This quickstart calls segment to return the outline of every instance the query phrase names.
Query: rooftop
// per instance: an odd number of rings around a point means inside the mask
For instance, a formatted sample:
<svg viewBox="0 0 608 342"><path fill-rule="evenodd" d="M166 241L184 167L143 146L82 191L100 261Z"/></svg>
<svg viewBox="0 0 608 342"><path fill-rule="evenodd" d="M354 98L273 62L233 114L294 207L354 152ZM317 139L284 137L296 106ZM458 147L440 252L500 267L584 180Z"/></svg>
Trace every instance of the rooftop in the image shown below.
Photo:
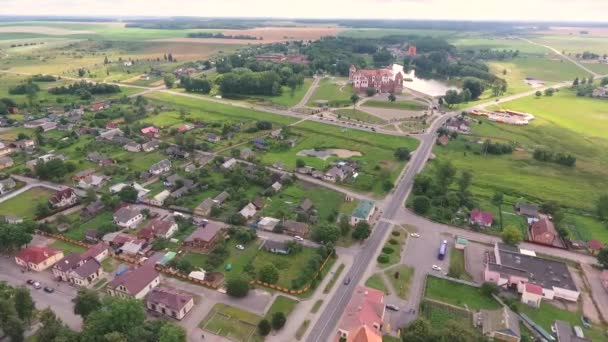
<svg viewBox="0 0 608 342"><path fill-rule="evenodd" d="M374 202L367 200L361 200L355 210L353 211L352 216L355 217L363 219L367 219L370 213L373 209L375 205Z"/></svg>
<svg viewBox="0 0 608 342"><path fill-rule="evenodd" d="M157 287L152 290L148 295L146 301L156 304L160 304L174 311L179 312L185 307L187 303L193 300L193 296L187 293L178 290L173 288L161 287Z"/></svg>
<svg viewBox="0 0 608 342"><path fill-rule="evenodd" d="M108 287L113 288L118 288L121 284L126 288L128 293L132 295L136 295L152 282L155 278L159 276L159 273L154 269L154 265L145 265L140 267L126 272L114 278L108 285Z"/></svg>
<svg viewBox="0 0 608 342"><path fill-rule="evenodd" d="M224 228L224 224L218 222L210 221L204 227L200 227L195 230L191 235L184 240L184 242L189 242L197 240L208 242L212 241L219 232Z"/></svg>

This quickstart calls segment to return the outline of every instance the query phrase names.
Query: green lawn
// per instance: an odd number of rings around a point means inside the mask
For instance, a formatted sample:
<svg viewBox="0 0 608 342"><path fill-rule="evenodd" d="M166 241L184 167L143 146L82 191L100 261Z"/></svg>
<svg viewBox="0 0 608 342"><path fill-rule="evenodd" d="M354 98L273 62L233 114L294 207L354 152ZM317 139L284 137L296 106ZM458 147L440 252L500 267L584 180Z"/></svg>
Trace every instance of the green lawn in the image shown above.
<svg viewBox="0 0 608 342"><path fill-rule="evenodd" d="M423 300L420 306L420 312L421 316L427 319L434 328L442 329L448 321L454 321L470 328L472 320L471 315L463 309L461 310L429 301Z"/></svg>
<svg viewBox="0 0 608 342"><path fill-rule="evenodd" d="M316 301L311 310L311 313L315 314L316 313L317 313L323 303L323 300L320 299Z"/></svg>
<svg viewBox="0 0 608 342"><path fill-rule="evenodd" d="M352 104L350 98L352 94L352 87L349 85L338 85L337 82L347 83L347 79L341 78L325 78L320 81L319 86L318 86L308 102L308 106L320 106L316 101L319 100L328 101L328 106L333 107L342 107Z"/></svg>
<svg viewBox="0 0 608 342"><path fill-rule="evenodd" d="M217 335L226 337L240 342L253 341L263 341L263 338L257 334L257 325L262 318L252 313L221 303L216 303L204 320L200 322L199 326L201 329L209 331Z"/></svg>
<svg viewBox="0 0 608 342"><path fill-rule="evenodd" d="M22 217L26 219L33 219L35 216L35 210L38 203L47 203L49 198L51 197L54 192L48 189L40 187L35 187L20 194L4 202L0 203L0 215L13 215Z"/></svg>
<svg viewBox="0 0 608 342"><path fill-rule="evenodd" d="M59 240L57 240L48 246L60 250L62 250L65 256L66 256L71 253L83 253L86 249L77 245L76 245Z"/></svg>
<svg viewBox="0 0 608 342"><path fill-rule="evenodd" d="M472 281L472 277L467 273L465 269L464 250L460 250L452 247L450 251L450 267L449 265L450 276L454 277L457 276L457 278L469 281Z"/></svg>
<svg viewBox="0 0 608 342"><path fill-rule="evenodd" d="M109 211L104 211L91 219L85 222L80 223L80 221L78 221L70 227L70 229L66 232L62 234L74 240L83 240L87 229L93 229L97 228L102 225L110 223L113 221L113 213Z"/></svg>
<svg viewBox="0 0 608 342"><path fill-rule="evenodd" d="M339 109L334 112L339 116L340 120L360 121L359 122L374 124L385 124L386 121L376 116L370 114L364 111L358 109L346 108L342 108L344 109Z"/></svg>
<svg viewBox="0 0 608 342"><path fill-rule="evenodd" d="M282 92L280 96L265 96L259 97L262 99L284 107L292 107L299 103L306 93L310 87L312 83L312 79L308 78L304 80L304 84L298 87L292 92L290 88L285 86L282 87ZM257 97L254 98L257 99Z"/></svg>
<svg viewBox="0 0 608 342"><path fill-rule="evenodd" d="M244 245L245 249L243 250L239 250L234 247L238 244L230 239L227 243L227 247L230 254L223 264L212 270L208 270L205 266L205 262L207 258L207 255L191 252L186 252L182 258L190 261L197 268L201 267L209 271L224 272L227 276L230 274L242 274L246 265L255 258L259 251L258 249L261 241L253 241L248 244ZM231 264L232 268L230 271L225 271L227 264Z"/></svg>
<svg viewBox="0 0 608 342"><path fill-rule="evenodd" d="M368 100L361 106L368 107L372 107L392 109L398 109L412 111L418 111L427 109L427 105L414 101L395 101L395 102L376 100Z"/></svg>
<svg viewBox="0 0 608 342"><path fill-rule="evenodd" d="M409 290L411 279L414 273L414 268L407 266L403 265L399 265L399 266L391 268L385 271L385 274L389 280L392 284L394 289L398 292L395 294L400 298L405 300L408 298ZM400 273L398 278L395 277L396 273Z"/></svg>
<svg viewBox="0 0 608 342"><path fill-rule="evenodd" d="M261 269L264 265L271 264L279 269L279 279L276 285L287 288L292 288L292 281L300 276L302 265L305 265L311 257L317 254L316 249L304 247L301 252L288 255L275 254L261 250L254 256L253 263L256 271Z"/></svg>
<svg viewBox="0 0 608 342"><path fill-rule="evenodd" d="M298 303L298 301L282 295L276 296L276 298L267 313L265 317L267 319L270 321L273 314L277 312L281 312L288 318L290 314L295 308Z"/></svg>
<svg viewBox="0 0 608 342"><path fill-rule="evenodd" d="M386 268L393 265L398 264L401 260L401 251L407 239L408 235L407 233L400 229L394 229L390 236L388 241L385 244L383 248L389 248L394 251L391 253L387 253L383 250L382 254L387 255L388 257L388 262L384 263L378 263L378 267L382 268Z"/></svg>
<svg viewBox="0 0 608 342"><path fill-rule="evenodd" d="M495 300L493 298L482 295L479 289L474 287L438 278L432 276L428 276L427 279L425 296L429 298L444 302L450 304L462 307L466 306L470 309L474 310L487 309L495 309L500 307L500 304Z"/></svg>
<svg viewBox="0 0 608 342"><path fill-rule="evenodd" d="M386 285L382 277L379 273L376 273L368 278L365 283L365 286L384 292L386 295L390 294Z"/></svg>

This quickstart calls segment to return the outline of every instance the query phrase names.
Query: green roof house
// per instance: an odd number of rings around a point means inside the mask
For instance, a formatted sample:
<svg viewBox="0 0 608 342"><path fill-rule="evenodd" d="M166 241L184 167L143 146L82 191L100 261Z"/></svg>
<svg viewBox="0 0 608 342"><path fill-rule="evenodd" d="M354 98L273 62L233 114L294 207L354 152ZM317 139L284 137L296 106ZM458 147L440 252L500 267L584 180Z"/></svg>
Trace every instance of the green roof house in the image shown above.
<svg viewBox="0 0 608 342"><path fill-rule="evenodd" d="M351 215L351 219L350 221L351 225L354 225L361 221L369 221L375 212L376 208L374 201L365 200L361 200L358 205Z"/></svg>

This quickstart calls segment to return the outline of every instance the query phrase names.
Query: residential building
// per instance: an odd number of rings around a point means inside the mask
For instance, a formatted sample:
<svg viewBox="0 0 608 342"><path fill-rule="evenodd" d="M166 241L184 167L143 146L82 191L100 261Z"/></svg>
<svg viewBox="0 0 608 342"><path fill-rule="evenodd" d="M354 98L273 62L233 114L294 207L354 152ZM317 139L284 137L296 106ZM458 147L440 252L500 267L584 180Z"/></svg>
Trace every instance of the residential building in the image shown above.
<svg viewBox="0 0 608 342"><path fill-rule="evenodd" d="M194 210L194 214L200 216L208 216L210 213L212 208L218 204L213 200L214 199L207 198L197 206Z"/></svg>
<svg viewBox="0 0 608 342"><path fill-rule="evenodd" d="M128 271L120 275L117 275L107 286L107 293L112 296L124 298L142 299L154 288L160 284L160 275L155 269L153 264L147 264Z"/></svg>
<svg viewBox="0 0 608 342"><path fill-rule="evenodd" d="M324 174L323 178L326 182L327 181L334 183L339 182L345 181L344 180L347 176L343 169L342 169L335 166L331 168Z"/></svg>
<svg viewBox="0 0 608 342"><path fill-rule="evenodd" d="M155 150L160 146L160 142L157 140L152 140L142 144L142 150L145 152L150 152Z"/></svg>
<svg viewBox="0 0 608 342"><path fill-rule="evenodd" d="M146 196L150 191L139 184L140 183L134 182L132 182L128 184L122 183L118 183L110 187L109 189L111 194L116 194L125 187L130 186L134 188L138 193L138 199L140 199Z"/></svg>
<svg viewBox="0 0 608 342"><path fill-rule="evenodd" d="M240 156L241 158L246 160L250 158L254 157L255 153L250 149L249 148L245 148L240 151Z"/></svg>
<svg viewBox="0 0 608 342"><path fill-rule="evenodd" d="M448 135L442 135L438 137L436 141L438 145L445 146L447 146L449 143L450 139Z"/></svg>
<svg viewBox="0 0 608 342"><path fill-rule="evenodd" d="M0 181L0 195L10 191L14 188L16 187L16 183L13 179L9 177Z"/></svg>
<svg viewBox="0 0 608 342"><path fill-rule="evenodd" d="M72 253L56 263L53 267L53 275L59 280L69 282L78 286L82 286L86 287L91 285L103 275L103 270L100 262L93 257L82 257L76 253Z"/></svg>
<svg viewBox="0 0 608 342"><path fill-rule="evenodd" d="M72 178L73 181L78 182L81 180L86 178L92 175L96 172L96 170L92 168L89 168L82 171L76 173Z"/></svg>
<svg viewBox="0 0 608 342"><path fill-rule="evenodd" d="M523 289L521 298L521 302L532 307L539 308L543 297L543 289L541 286L531 283L525 283L522 287Z"/></svg>
<svg viewBox="0 0 608 342"><path fill-rule="evenodd" d="M21 249L15 256L15 262L23 268L40 272L50 267L60 260L64 257L63 252L46 246L32 246Z"/></svg>
<svg viewBox="0 0 608 342"><path fill-rule="evenodd" d="M335 339L338 340L342 338L348 339L351 338L350 333L355 332L360 327L364 325L381 335L384 322L385 307L384 298L384 293L381 291L361 286L357 286L342 316L338 325L338 334Z"/></svg>
<svg viewBox="0 0 608 342"><path fill-rule="evenodd" d="M587 242L587 246L589 250L589 252L593 255L597 255L605 246L601 241L594 239ZM0 182L0 187L1 187L1 183ZM0 188L0 193L1 191L1 189Z"/></svg>
<svg viewBox="0 0 608 342"><path fill-rule="evenodd" d="M446 122L445 126L448 131L453 132L459 132L468 133L470 130L470 123L466 120L462 118L451 118Z"/></svg>
<svg viewBox="0 0 608 342"><path fill-rule="evenodd" d="M104 203L100 200L99 199L89 204L84 208L83 208L81 212L81 216L86 217L92 217L96 215L102 211L105 207Z"/></svg>
<svg viewBox="0 0 608 342"><path fill-rule="evenodd" d="M142 239L136 239L125 242L120 248L120 252L130 257L137 257L144 249L147 245L148 244L146 240Z"/></svg>
<svg viewBox="0 0 608 342"><path fill-rule="evenodd" d="M85 240L88 242L92 243L96 243L99 241L100 235L100 233L96 230L98 229L87 229L85 232Z"/></svg>
<svg viewBox="0 0 608 342"><path fill-rule="evenodd" d="M213 221L209 221L207 224L198 228L188 237L183 241L183 245L194 249L209 250L213 249L223 236L226 230L226 226L222 223Z"/></svg>
<svg viewBox="0 0 608 342"><path fill-rule="evenodd" d="M70 188L66 188L66 189L55 192L49 199L50 204L55 208L62 208L70 206L76 204L78 201L78 197L74 191Z"/></svg>
<svg viewBox="0 0 608 342"><path fill-rule="evenodd" d="M165 200L171 195L171 192L168 190L164 190L154 196L150 201L149 199L149 203L156 206L161 206L163 205Z"/></svg>
<svg viewBox="0 0 608 342"><path fill-rule="evenodd" d="M152 137L156 137L160 131L158 128L151 126L148 127L143 128L140 130L143 135L144 135Z"/></svg>
<svg viewBox="0 0 608 342"><path fill-rule="evenodd" d="M371 218L374 214L376 210L376 207L374 201L365 200L361 200L353 212L350 219L350 225L354 225L361 221L365 221L369 222Z"/></svg>
<svg viewBox="0 0 608 342"><path fill-rule="evenodd" d="M578 301L580 293L575 284L566 264L553 260L540 258L529 254L528 252L522 253L519 248L500 243L496 243L492 251L487 253L485 262L484 279L487 282L491 282L503 287L516 289L522 294L525 283L530 283L538 285L543 288L543 298L550 300L557 298L575 302Z"/></svg>
<svg viewBox="0 0 608 342"><path fill-rule="evenodd" d="M472 225L477 225L483 227L491 227L491 226L493 222L493 214L488 212L481 211L477 209L475 209L471 211L469 219L469 223Z"/></svg>
<svg viewBox="0 0 608 342"><path fill-rule="evenodd" d="M14 161L13 160L11 157L1 157L0 160L0 170L10 167L14 165Z"/></svg>
<svg viewBox="0 0 608 342"><path fill-rule="evenodd" d="M263 209L265 205L264 200L260 197L259 196L255 198L251 203L255 206L257 210L259 210Z"/></svg>
<svg viewBox="0 0 608 342"><path fill-rule="evenodd" d="M142 149L142 145L139 143L132 141L123 146L124 149L129 152L140 152Z"/></svg>
<svg viewBox="0 0 608 342"><path fill-rule="evenodd" d="M253 217L257 213L257 209L256 208L252 203L248 203L245 207L243 207L239 213L242 216L246 219L249 219Z"/></svg>
<svg viewBox="0 0 608 342"><path fill-rule="evenodd" d="M346 338L346 342L382 342L383 339L378 331L364 324L352 330L348 333L348 337Z"/></svg>
<svg viewBox="0 0 608 342"><path fill-rule="evenodd" d="M275 227L279 224L280 220L270 217L263 217L257 224L258 229L261 229L269 231L273 231Z"/></svg>
<svg viewBox="0 0 608 342"><path fill-rule="evenodd" d="M307 237L309 234L310 230L308 224L291 220L285 220L282 224L283 229L284 233L293 236L299 236L303 238Z"/></svg>
<svg viewBox="0 0 608 342"><path fill-rule="evenodd" d="M138 238L142 238L150 241L157 237L168 239L178 230L178 225L172 217L168 217L161 219L154 219L143 229L137 234Z"/></svg>
<svg viewBox="0 0 608 342"><path fill-rule="evenodd" d="M224 170L229 170L233 168L237 163L237 160L233 158L230 158L221 165L221 168Z"/></svg>
<svg viewBox="0 0 608 342"><path fill-rule="evenodd" d="M538 206L532 204L520 202L519 202L515 204L515 209L517 213L518 214L522 216L526 217L530 219L538 219L539 215L539 210Z"/></svg>
<svg viewBox="0 0 608 342"><path fill-rule="evenodd" d="M215 143L217 143L221 141L221 137L218 135L214 133L208 133L205 139L210 142Z"/></svg>
<svg viewBox="0 0 608 342"><path fill-rule="evenodd" d="M188 312L194 307L194 297L189 294L172 288L162 287L157 287L152 290L145 299L146 306L149 310L158 312L166 316L179 320L183 319Z"/></svg>
<svg viewBox="0 0 608 342"><path fill-rule="evenodd" d="M265 251L276 254L281 254L286 255L290 254L291 250L286 242L281 241L269 240L264 240L263 246L262 246Z"/></svg>
<svg viewBox="0 0 608 342"><path fill-rule="evenodd" d="M108 177L107 177L103 175L96 175L94 174L79 180L78 185L79 188L84 189L90 189L88 188L98 189L102 187L108 180Z"/></svg>
<svg viewBox="0 0 608 342"><path fill-rule="evenodd" d="M557 342L591 342L591 340L584 337L584 333L582 329L573 329L570 323L560 320L556 320L553 325L554 331L557 338Z"/></svg>
<svg viewBox="0 0 608 342"><path fill-rule="evenodd" d="M538 221L531 224L530 227L530 239L534 242L545 245L552 246L557 236L557 232L552 221L545 215L541 215Z"/></svg>
<svg viewBox="0 0 608 342"><path fill-rule="evenodd" d="M230 196L228 192L224 191L223 192L216 196L213 200L215 202L219 205L222 205Z"/></svg>
<svg viewBox="0 0 608 342"><path fill-rule="evenodd" d="M403 75L400 71L394 72L392 68L380 69L357 69L353 64L349 69L349 81L352 83L354 91L359 92L365 91L369 88L373 88L380 93L401 93L403 89Z"/></svg>
<svg viewBox="0 0 608 342"><path fill-rule="evenodd" d="M102 262L110 255L109 246L104 242L98 242L98 243L90 247L81 255L83 259L86 259L90 257L95 259L96 260L101 263Z"/></svg>
<svg viewBox="0 0 608 342"><path fill-rule="evenodd" d="M309 198L305 198L300 204L299 203L298 210L304 213L306 213L310 211L313 207L314 204L313 203Z"/></svg>
<svg viewBox="0 0 608 342"><path fill-rule="evenodd" d="M150 167L149 172L154 175L159 175L165 172L166 172L170 171L171 167L171 163L168 159L164 159Z"/></svg>
<svg viewBox="0 0 608 342"><path fill-rule="evenodd" d="M476 321L481 327L483 335L496 341L515 342L519 342L521 338L521 334L519 324L519 320L516 314L510 310L505 305L502 308L494 310L482 310L477 314Z"/></svg>
<svg viewBox="0 0 608 342"><path fill-rule="evenodd" d="M125 228L134 228L143 220L143 216L139 210L128 208L130 207L123 207L116 211L113 216L113 222L119 226Z"/></svg>

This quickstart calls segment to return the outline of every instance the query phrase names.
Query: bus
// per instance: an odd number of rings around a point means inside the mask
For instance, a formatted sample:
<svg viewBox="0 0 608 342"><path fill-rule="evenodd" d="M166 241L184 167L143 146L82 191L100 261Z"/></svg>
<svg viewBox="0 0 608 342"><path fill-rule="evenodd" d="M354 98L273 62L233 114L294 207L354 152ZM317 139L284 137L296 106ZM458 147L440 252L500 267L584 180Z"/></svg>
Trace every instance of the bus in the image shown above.
<svg viewBox="0 0 608 342"><path fill-rule="evenodd" d="M439 248L438 257L439 260L443 260L447 252L447 240L443 240Z"/></svg>

